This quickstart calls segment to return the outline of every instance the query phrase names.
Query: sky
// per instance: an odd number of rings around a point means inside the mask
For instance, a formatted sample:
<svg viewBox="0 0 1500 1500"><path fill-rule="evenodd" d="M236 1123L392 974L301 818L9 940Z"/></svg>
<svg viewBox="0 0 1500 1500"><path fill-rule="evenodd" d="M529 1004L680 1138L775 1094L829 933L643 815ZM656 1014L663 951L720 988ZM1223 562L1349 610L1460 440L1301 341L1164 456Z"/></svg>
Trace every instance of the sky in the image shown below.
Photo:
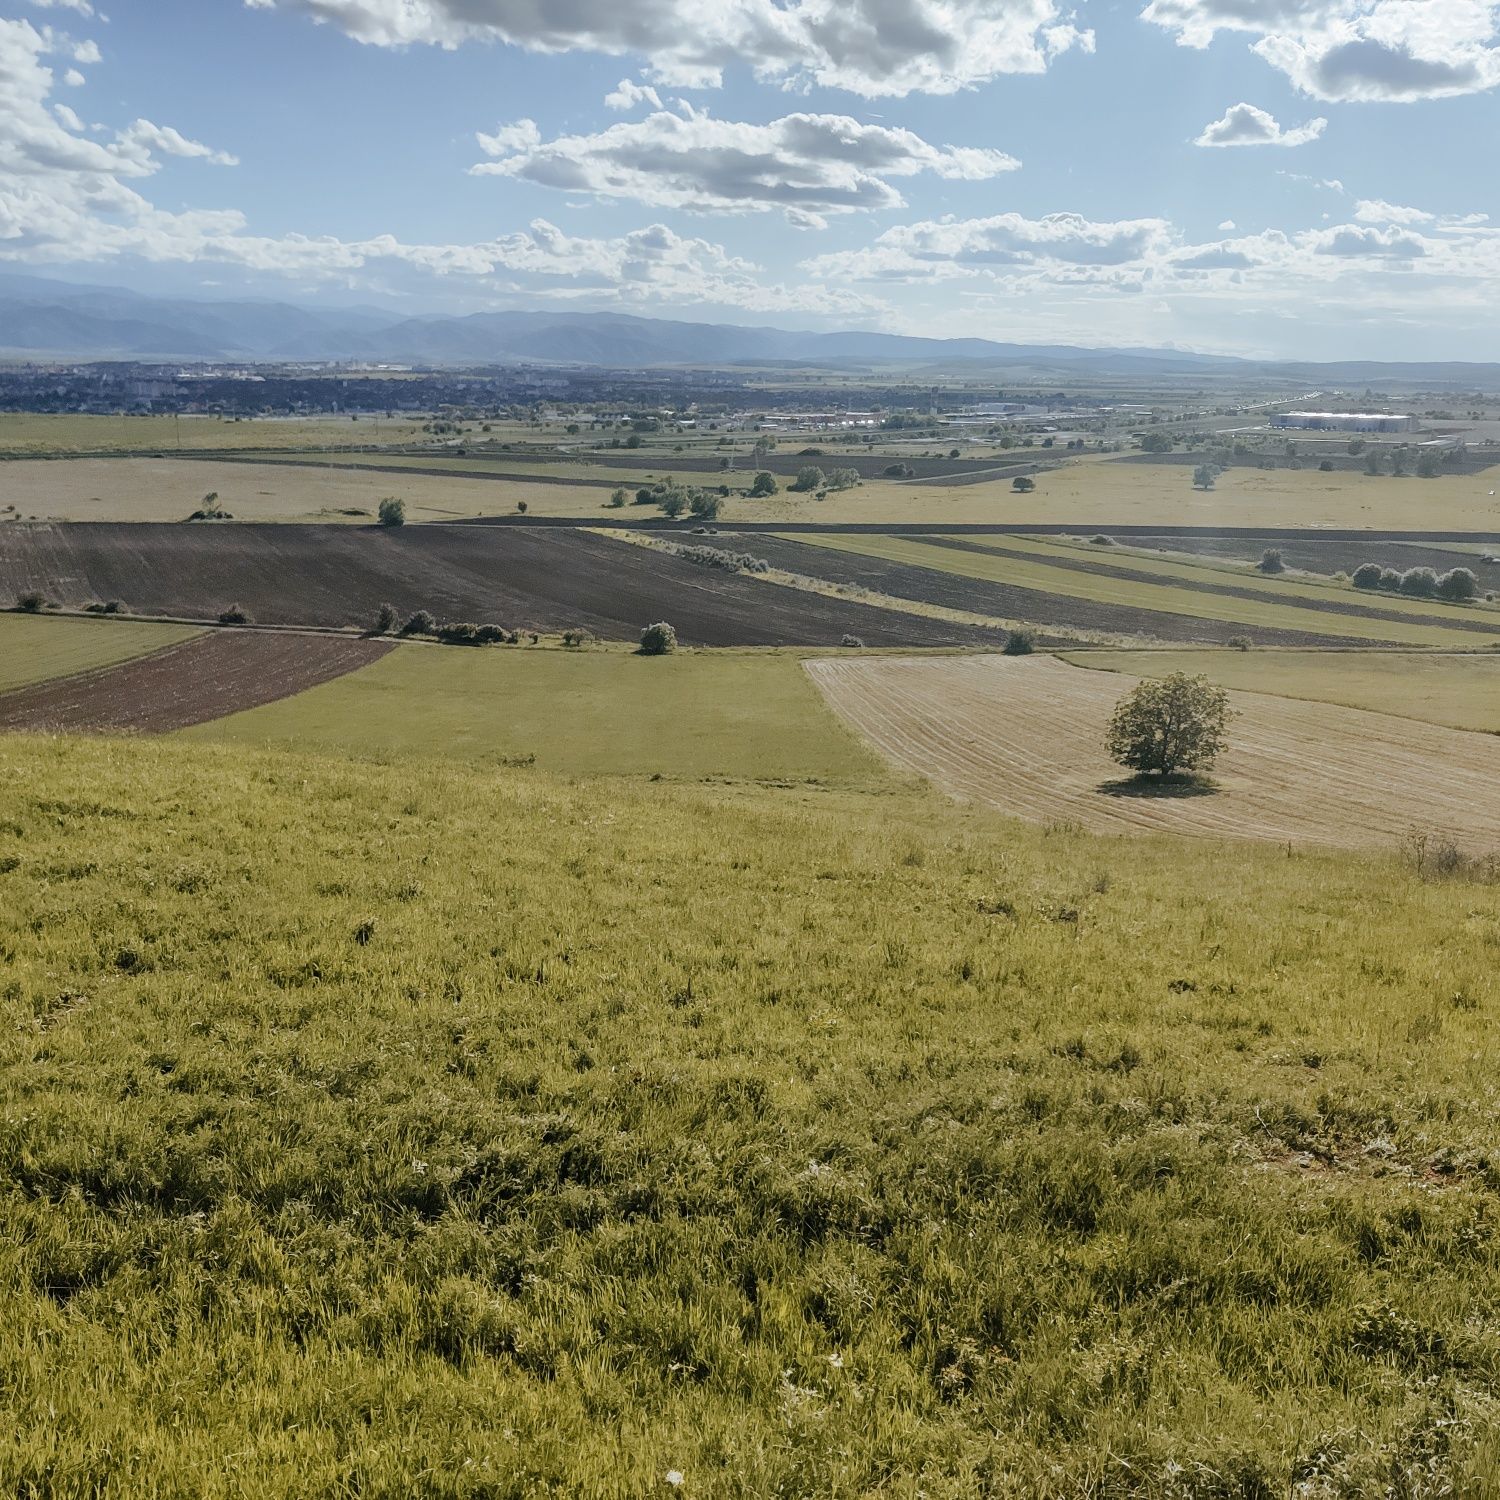
<svg viewBox="0 0 1500 1500"><path fill-rule="evenodd" d="M242 295L373 306L408 314L555 307L803 328L857 328L1007 341L1172 347L1265 358L1500 359L1500 207L1494 158L1500 120L1500 0L1087 0L1073 9L1054 0L0 0L0 269L193 297Z"/></svg>

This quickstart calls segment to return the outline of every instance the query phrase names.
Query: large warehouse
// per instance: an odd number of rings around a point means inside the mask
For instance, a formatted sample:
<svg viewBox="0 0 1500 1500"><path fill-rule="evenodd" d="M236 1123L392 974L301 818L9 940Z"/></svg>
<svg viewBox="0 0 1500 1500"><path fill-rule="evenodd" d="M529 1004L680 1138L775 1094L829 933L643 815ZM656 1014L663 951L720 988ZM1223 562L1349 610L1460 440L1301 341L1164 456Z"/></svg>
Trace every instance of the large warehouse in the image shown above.
<svg viewBox="0 0 1500 1500"><path fill-rule="evenodd" d="M1295 411L1271 415L1270 424L1272 428L1368 432L1402 432L1414 430L1416 425L1415 418L1411 414Z"/></svg>

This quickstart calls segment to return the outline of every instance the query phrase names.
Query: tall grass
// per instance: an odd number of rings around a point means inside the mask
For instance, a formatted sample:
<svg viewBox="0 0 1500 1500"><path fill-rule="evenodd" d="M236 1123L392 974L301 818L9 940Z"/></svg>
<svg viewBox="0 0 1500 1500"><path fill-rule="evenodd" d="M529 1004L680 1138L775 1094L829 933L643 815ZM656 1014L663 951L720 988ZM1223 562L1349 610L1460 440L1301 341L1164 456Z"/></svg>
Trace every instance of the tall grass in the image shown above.
<svg viewBox="0 0 1500 1500"><path fill-rule="evenodd" d="M0 1492L36 1496L669 1494L748 1495L1284 1496L1481 1494L1500 1454L1495 1046L1500 890L1423 881L1399 863L1026 830L907 794L555 782L534 771L365 764L224 746L0 739L0 1167Z"/></svg>

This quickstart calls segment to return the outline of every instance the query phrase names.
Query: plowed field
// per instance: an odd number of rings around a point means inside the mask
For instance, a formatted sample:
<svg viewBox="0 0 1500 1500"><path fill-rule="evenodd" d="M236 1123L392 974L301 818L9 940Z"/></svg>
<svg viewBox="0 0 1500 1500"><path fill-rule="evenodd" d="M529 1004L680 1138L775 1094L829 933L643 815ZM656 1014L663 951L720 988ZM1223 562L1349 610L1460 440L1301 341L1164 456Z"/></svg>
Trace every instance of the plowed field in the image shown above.
<svg viewBox="0 0 1500 1500"><path fill-rule="evenodd" d="M694 565L674 556L570 529L422 526L387 532L368 527L79 523L0 526L0 601L34 589L73 609L97 599L122 599L133 614L210 620L237 601L257 624L348 627L368 624L383 601L403 613L426 608L442 619L488 622L551 633L581 625L610 640L635 640L646 623L672 622L685 644L835 646L847 632L874 646L997 645L998 632L804 592Z"/></svg>
<svg viewBox="0 0 1500 1500"><path fill-rule="evenodd" d="M0 696L0 731L102 732L119 731L167 732L274 701L364 666L392 649L388 642L258 631L214 631L127 663L31 685Z"/></svg>
<svg viewBox="0 0 1500 1500"><path fill-rule="evenodd" d="M1106 723L1117 700L1138 678L1086 671L1046 658L986 658L817 660L806 665L832 706L895 763L929 777L945 791L1033 821L1075 821L1092 830L1111 833L1161 832L1348 846L1390 845L1413 831L1449 835L1469 851L1500 851L1500 738L1410 722L1378 713L1249 693L1232 693L1231 749L1214 769L1217 790L1146 796L1123 783L1124 774L1102 750Z"/></svg>

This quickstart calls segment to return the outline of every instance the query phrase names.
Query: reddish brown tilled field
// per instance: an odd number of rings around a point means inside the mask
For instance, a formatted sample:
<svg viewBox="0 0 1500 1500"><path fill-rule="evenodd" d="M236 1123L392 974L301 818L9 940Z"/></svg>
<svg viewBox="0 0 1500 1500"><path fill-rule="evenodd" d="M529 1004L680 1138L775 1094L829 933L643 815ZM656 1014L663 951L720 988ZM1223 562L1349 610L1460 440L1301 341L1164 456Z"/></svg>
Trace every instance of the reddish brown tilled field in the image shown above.
<svg viewBox="0 0 1500 1500"><path fill-rule="evenodd" d="M253 630L222 630L200 635L148 656L91 672L35 684L0 695L0 731L97 732L168 732L290 696L370 663L392 649L390 642Z"/></svg>
<svg viewBox="0 0 1500 1500"><path fill-rule="evenodd" d="M68 608L116 598L138 615L214 620L230 603L241 603L255 623L336 627L365 626L383 601L402 614L425 608L441 619L477 621L549 633L582 626L607 639L634 640L645 625L661 619L673 624L684 643L702 645L836 645L847 632L874 646L996 645L996 632L770 585L574 529L422 526L387 532L365 527L122 523L13 524L0 529L0 602L35 588Z"/></svg>

